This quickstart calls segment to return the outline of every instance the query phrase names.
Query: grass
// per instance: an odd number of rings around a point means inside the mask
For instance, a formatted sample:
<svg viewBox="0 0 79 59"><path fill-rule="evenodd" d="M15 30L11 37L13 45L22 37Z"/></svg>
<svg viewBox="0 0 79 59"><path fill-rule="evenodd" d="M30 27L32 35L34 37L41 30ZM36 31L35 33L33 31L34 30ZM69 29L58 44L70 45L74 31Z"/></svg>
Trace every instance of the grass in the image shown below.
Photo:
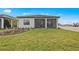
<svg viewBox="0 0 79 59"><path fill-rule="evenodd" d="M1 32L12 30L13 29L5 29L7 30L3 29L0 29L0 33Z"/></svg>
<svg viewBox="0 0 79 59"><path fill-rule="evenodd" d="M7 30L1 29L0 28L0 32L3 32Z"/></svg>
<svg viewBox="0 0 79 59"><path fill-rule="evenodd" d="M0 50L3 51L1 50L6 51L4 50L9 51L73 51L73 50L75 51L79 51L79 32L75 32L66 30L58 29L31 29L30 31L14 35L2 36L0 36Z"/></svg>

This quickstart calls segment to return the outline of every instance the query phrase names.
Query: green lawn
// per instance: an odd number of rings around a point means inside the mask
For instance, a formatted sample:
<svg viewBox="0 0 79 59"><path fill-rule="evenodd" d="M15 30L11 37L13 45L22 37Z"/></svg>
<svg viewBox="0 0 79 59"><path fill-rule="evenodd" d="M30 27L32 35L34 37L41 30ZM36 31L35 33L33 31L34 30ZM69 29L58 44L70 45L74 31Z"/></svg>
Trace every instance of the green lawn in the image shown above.
<svg viewBox="0 0 79 59"><path fill-rule="evenodd" d="M1 29L0 28L0 32L6 31L7 30Z"/></svg>
<svg viewBox="0 0 79 59"><path fill-rule="evenodd" d="M31 51L29 50L36 51L41 51L39 50L44 51L63 51L61 50L65 51L63 50L68 51L73 51L71 50L78 51L79 49L79 32L67 31L68 30L56 29L31 29L30 31L14 35L2 36L0 36L0 50L3 51L1 50L14 51L24 51L22 50L27 51Z"/></svg>
<svg viewBox="0 0 79 59"><path fill-rule="evenodd" d="M13 29L5 29L7 30L3 29L0 29L0 33L1 32L12 30Z"/></svg>

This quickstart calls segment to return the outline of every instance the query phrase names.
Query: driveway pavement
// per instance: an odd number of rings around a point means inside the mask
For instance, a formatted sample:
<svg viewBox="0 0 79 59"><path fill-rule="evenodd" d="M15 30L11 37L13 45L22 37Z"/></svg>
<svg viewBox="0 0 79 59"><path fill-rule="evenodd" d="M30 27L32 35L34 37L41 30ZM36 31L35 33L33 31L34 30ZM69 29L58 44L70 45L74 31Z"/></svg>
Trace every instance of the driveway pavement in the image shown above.
<svg viewBox="0 0 79 59"><path fill-rule="evenodd" d="M59 27L66 30L67 30L76 31L74 32L79 32L79 27Z"/></svg>

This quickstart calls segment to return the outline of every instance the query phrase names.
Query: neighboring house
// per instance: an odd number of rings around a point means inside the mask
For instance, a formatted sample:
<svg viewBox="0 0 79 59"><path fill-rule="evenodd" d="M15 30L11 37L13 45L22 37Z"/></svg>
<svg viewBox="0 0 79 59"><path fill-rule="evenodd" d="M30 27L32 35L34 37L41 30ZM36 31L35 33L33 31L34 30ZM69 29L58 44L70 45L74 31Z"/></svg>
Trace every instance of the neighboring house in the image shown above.
<svg viewBox="0 0 79 59"><path fill-rule="evenodd" d="M17 20L18 18L17 23L17 27L20 28L57 28L58 22L58 18L61 18L59 16L55 16L41 15L34 15L30 16L17 16Z"/></svg>
<svg viewBox="0 0 79 59"><path fill-rule="evenodd" d="M13 28L13 21L16 19L14 17L3 14L1 14L0 17L0 29L11 28Z"/></svg>

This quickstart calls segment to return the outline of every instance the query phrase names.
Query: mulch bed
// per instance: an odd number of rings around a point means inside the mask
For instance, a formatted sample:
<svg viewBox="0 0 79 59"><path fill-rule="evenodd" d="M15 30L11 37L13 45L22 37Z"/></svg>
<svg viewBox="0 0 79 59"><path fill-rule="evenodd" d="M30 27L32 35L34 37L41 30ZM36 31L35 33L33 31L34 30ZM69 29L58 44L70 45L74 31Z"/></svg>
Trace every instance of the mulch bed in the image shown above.
<svg viewBox="0 0 79 59"><path fill-rule="evenodd" d="M0 36L9 35L18 34L29 30L30 29L18 28L16 29L10 30L8 31L0 32Z"/></svg>

